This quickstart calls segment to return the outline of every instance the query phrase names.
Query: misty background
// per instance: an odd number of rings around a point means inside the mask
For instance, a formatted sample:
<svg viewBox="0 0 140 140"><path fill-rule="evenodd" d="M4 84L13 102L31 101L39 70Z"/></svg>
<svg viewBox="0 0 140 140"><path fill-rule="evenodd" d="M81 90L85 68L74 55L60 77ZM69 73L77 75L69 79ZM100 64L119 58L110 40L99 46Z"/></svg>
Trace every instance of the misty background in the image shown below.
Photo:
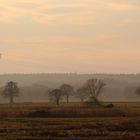
<svg viewBox="0 0 140 140"><path fill-rule="evenodd" d="M6 82L13 81L17 82L20 88L20 95L16 100L16 102L20 102L49 101L46 92L48 89L58 87L62 84L66 83L72 85L76 89L82 86L88 79L94 78L103 79L106 85L100 100L109 101L139 101L140 98L135 94L135 90L140 84L140 74L43 74L46 73L63 73L67 72L76 73L139 73L140 67L140 11L140 0L19 0L1 0L0 11L0 54L2 54L0 61L0 87L2 89ZM1 97L0 100L1 103L7 101ZM72 101L76 101L78 100L72 96ZM29 73L44 73L42 74L27 74ZM25 74L11 74L13 73L27 73ZM3 74L5 73L12 73L10 74Z"/></svg>
<svg viewBox="0 0 140 140"><path fill-rule="evenodd" d="M106 84L106 86L100 98L103 101L139 101L140 97L135 93L136 88L140 85L140 74L74 74L70 73L60 74L45 74L41 73L43 74L6 74L0 75L0 83L1 89L8 82L12 80L18 83L18 85L20 89L20 96L16 98L16 102L46 102L48 101L47 90L50 89L57 88L63 84L69 84L73 86L75 90L82 86L87 80L91 78L95 78L102 79ZM79 101L79 99L73 96L70 99L70 101ZM1 103L6 102L8 101L6 100L1 97L0 100Z"/></svg>

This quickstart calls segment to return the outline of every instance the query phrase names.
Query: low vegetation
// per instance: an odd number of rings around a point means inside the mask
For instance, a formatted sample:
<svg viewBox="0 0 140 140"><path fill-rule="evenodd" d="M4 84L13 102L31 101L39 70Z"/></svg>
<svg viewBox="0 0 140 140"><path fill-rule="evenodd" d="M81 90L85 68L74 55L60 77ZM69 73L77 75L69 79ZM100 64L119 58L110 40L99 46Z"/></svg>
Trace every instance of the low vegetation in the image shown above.
<svg viewBox="0 0 140 140"><path fill-rule="evenodd" d="M31 103L25 104L14 104L11 108L7 105L0 105L0 140L76 140L87 140L91 139L98 140L140 140L140 103L114 103L116 107L111 109L105 108L106 109L100 108L90 108L80 103L72 103L70 104L64 103L59 106L53 104L39 103ZM103 104L108 104L107 102Z"/></svg>
<svg viewBox="0 0 140 140"><path fill-rule="evenodd" d="M10 100L10 104L0 104L0 140L76 140L88 140L92 139L97 140L140 140L140 103L124 103L126 102L119 103L115 103L101 102L99 98L106 85L103 80L97 79L89 79L86 83L77 89L75 89L70 85L64 84L57 88L52 89L47 91L50 101L50 103L15 103L14 98L20 95L20 90L17 84L12 81L7 83L3 89L2 95ZM74 102L70 101L72 95L80 99L81 102ZM137 95L139 92L138 88L136 91Z"/></svg>

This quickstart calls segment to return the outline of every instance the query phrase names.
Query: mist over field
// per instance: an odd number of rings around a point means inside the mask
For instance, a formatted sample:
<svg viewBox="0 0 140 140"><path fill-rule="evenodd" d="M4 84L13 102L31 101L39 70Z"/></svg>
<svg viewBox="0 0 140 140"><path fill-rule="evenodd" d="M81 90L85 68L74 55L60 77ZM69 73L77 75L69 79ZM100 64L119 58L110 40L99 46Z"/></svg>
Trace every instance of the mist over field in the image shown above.
<svg viewBox="0 0 140 140"><path fill-rule="evenodd" d="M47 90L60 87L60 85L65 84L69 84L73 86L75 90L77 89L84 84L87 80L91 78L95 78L102 79L106 84L106 85L100 97L100 100L105 101L139 101L140 97L135 93L136 89L140 84L140 74L6 74L4 75L0 75L0 84L1 88L3 87L5 83L12 80L18 83L18 85L20 88L20 96L16 98L17 103L18 102L46 102L48 101ZM72 101L78 101L80 100L73 96L72 95L71 100ZM6 100L2 98L0 98L1 103L6 101Z"/></svg>
<svg viewBox="0 0 140 140"><path fill-rule="evenodd" d="M140 140L140 0L0 0L0 140Z"/></svg>
<svg viewBox="0 0 140 140"><path fill-rule="evenodd" d="M103 80L106 85L100 97L100 100L107 101L139 101L139 96L134 92L140 85L140 74L114 74L117 73L139 73L140 67L140 30L139 26L140 20L140 0L112 0L35 0L0 0L1 4L0 9L1 16L0 21L0 77L0 85L2 90L7 82L12 81L16 82L20 88L20 96L15 100L18 102L47 101L48 99L46 93L49 88L57 88L63 84L69 84L73 86L75 90L82 86L88 79L95 78ZM115 73L113 74L85 74L87 73ZM73 73L86 73L84 74L61 74L70 72ZM77 101L76 97L72 96L71 101ZM6 99L0 98L0 102L5 102ZM43 74L29 74L31 73L45 73ZM59 73L57 74L44 74L46 73ZM27 73L25 74L13 74L15 73Z"/></svg>

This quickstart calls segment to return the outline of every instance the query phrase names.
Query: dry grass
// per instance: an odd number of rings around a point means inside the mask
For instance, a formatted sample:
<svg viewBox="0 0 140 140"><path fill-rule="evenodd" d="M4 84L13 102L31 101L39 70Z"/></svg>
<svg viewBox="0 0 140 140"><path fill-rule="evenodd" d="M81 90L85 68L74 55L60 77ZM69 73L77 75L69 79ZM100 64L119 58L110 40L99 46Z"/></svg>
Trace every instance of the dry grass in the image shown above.
<svg viewBox="0 0 140 140"><path fill-rule="evenodd" d="M140 103L114 103L116 107L113 109L100 109L88 108L79 103L69 104L70 105L63 104L59 107L50 104L44 103L30 103L26 104L16 104L11 108L7 105L0 105L0 140L133 140L140 140ZM41 111L47 112L46 116L35 116L34 112Z"/></svg>

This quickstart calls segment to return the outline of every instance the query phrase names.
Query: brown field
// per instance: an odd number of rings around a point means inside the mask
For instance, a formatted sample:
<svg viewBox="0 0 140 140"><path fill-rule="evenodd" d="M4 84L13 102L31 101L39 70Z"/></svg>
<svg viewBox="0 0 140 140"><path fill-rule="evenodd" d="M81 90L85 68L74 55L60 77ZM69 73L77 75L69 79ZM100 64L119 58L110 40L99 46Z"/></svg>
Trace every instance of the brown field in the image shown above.
<svg viewBox="0 0 140 140"><path fill-rule="evenodd" d="M140 140L140 103L131 103L124 102L120 103L114 103L116 108L100 108L96 109L92 107L88 107L84 105L77 103L70 103L69 105L63 104L58 107L50 104L44 103L28 103L16 104L11 107L8 105L0 105L0 140Z"/></svg>

